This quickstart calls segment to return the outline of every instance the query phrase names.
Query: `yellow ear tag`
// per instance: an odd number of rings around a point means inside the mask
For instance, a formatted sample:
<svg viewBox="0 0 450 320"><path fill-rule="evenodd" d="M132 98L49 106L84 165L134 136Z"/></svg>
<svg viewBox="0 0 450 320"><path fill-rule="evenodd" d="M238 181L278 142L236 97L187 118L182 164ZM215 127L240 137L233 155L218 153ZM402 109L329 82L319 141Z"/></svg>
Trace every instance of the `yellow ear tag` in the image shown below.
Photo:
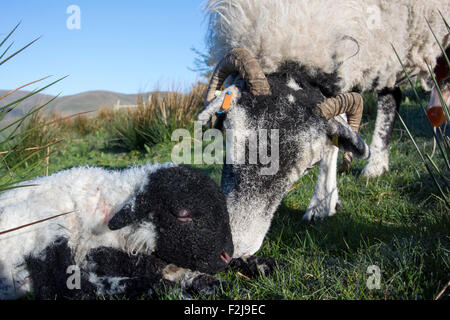
<svg viewBox="0 0 450 320"><path fill-rule="evenodd" d="M332 141L333 145L336 145L334 146L339 147L338 142L338 136L332 136Z"/></svg>
<svg viewBox="0 0 450 320"><path fill-rule="evenodd" d="M231 91L227 91L221 107L221 110L228 110L231 104L232 98L233 97L233 93Z"/></svg>

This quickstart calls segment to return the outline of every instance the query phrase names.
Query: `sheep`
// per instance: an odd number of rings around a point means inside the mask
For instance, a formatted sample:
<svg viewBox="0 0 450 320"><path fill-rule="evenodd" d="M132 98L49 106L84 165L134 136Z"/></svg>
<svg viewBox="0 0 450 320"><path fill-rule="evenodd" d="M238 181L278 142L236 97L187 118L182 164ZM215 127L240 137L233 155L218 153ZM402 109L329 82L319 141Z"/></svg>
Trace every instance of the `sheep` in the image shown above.
<svg viewBox="0 0 450 320"><path fill-rule="evenodd" d="M260 128L279 129L280 169L273 176L264 176L259 173L263 165L227 163L223 166L221 185L226 195L234 246L234 257L249 257L259 249L271 223L274 212L294 182L309 171L319 161L319 174L313 196L303 217L305 221L329 217L335 213L340 204L336 182L338 147L369 161L362 172L366 177L379 175L388 169L388 149L396 111L401 101L401 93L396 84L405 75L391 45L395 47L409 74L428 74L427 63L433 68L441 52L427 24L426 19L445 48L450 42L448 32L437 11L448 14L450 3L437 0L424 1L414 0L389 1L381 0L327 0L321 1L293 0L276 1L268 0L209 0L205 7L209 19L208 44L213 57L218 63L211 78L206 96L206 107L197 119L205 125L218 111L220 124L230 135L243 137L243 146L251 132ZM378 90L378 114L370 150L358 134L362 100L355 92ZM221 107L227 93L232 94L231 106L225 110ZM226 89L216 97L222 85ZM331 104L335 109L323 107Z"/></svg>
<svg viewBox="0 0 450 320"><path fill-rule="evenodd" d="M98 295L123 294L139 295L145 293L150 289L147 285L160 283L164 281L176 281L186 288L196 286L199 291L213 289L218 283L207 275L218 272L227 266L233 250L225 198L219 187L210 178L200 171L191 167L167 163L133 166L120 171L107 170L99 167L75 167L19 184L16 188L0 194L0 299L14 299L33 291L37 298L52 298L56 295L93 298ZM65 273L71 265L79 268L81 288L67 288L66 283L70 274ZM9 232L5 231L56 215L62 215L54 219Z"/></svg>

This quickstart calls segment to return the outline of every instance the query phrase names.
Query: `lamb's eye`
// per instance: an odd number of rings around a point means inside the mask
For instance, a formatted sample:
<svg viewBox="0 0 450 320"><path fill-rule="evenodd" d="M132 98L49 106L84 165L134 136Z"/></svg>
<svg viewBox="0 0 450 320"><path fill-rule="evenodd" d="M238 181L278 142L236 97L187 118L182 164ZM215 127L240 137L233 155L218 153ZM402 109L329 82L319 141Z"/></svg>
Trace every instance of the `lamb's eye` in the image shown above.
<svg viewBox="0 0 450 320"><path fill-rule="evenodd" d="M182 222L191 222L192 220L192 215L190 211L185 209L180 209L177 213L177 219Z"/></svg>

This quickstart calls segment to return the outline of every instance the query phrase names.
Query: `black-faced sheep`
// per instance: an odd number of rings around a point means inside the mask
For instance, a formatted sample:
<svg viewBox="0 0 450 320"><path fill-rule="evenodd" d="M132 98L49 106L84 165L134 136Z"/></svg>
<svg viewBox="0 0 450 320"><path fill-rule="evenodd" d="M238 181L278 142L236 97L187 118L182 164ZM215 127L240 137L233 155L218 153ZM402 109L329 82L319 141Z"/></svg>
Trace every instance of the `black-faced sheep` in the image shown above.
<svg viewBox="0 0 450 320"><path fill-rule="evenodd" d="M275 175L265 176L259 174L263 164L224 164L221 186L226 194L236 257L252 255L258 250L270 225L273 214L290 187L315 164L320 161L319 175L313 197L303 218L308 221L333 215L339 205L336 177L337 148L331 142L333 137L337 145L363 158L369 155L368 149L354 130L358 129L360 117L354 107L360 105L361 98L349 91L379 90L378 114L368 162L362 173L367 176L376 176L388 169L388 149L396 112L401 100L401 92L396 86L398 81L404 78L404 73L391 45L395 47L410 74L428 74L426 62L433 68L441 52L427 24L427 19L441 43L447 48L450 40L447 30L437 10L447 16L450 8L449 1L432 0L428 1L414 0L387 1L383 0L327 0L321 1L293 0L276 1L268 0L209 0L206 7L210 22L208 39L211 51L218 64L212 76L206 99L207 106L198 119L205 123L220 109L225 93L215 98L216 91L222 86L234 94L231 108L221 113L223 124L228 134L248 139L250 132L260 129L279 129L279 170ZM323 105L331 105L338 107L325 118ZM334 115L346 113L351 128Z"/></svg>
<svg viewBox="0 0 450 320"><path fill-rule="evenodd" d="M0 299L16 298L33 290L37 298L53 298L56 294L60 297L93 298L97 295L142 295L162 280L179 282L184 287L212 284L210 279L202 273L215 273L225 268L229 262L233 249L225 198L219 187L206 175L191 167L168 164L134 166L119 172L92 167L77 167L26 182L27 186L8 191L0 195ZM4 231L62 213L69 213L55 219L6 233ZM67 287L67 280L77 267L79 274L79 289Z"/></svg>

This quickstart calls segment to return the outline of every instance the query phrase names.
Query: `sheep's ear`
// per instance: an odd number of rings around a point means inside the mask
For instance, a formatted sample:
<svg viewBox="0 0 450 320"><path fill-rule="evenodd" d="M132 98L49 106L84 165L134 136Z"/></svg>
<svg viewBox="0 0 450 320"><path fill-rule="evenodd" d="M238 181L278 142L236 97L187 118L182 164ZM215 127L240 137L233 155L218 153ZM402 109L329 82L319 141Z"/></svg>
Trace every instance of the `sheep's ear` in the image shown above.
<svg viewBox="0 0 450 320"><path fill-rule="evenodd" d="M133 223L136 219L135 218L135 214L133 210L131 205L127 204L114 215L108 223L108 226L110 230L117 230L122 228Z"/></svg>
<svg viewBox="0 0 450 320"><path fill-rule="evenodd" d="M218 95L215 99L211 101L199 115L197 120L203 125L207 125L215 115L220 115L221 118L224 118L226 114L231 108L231 107L235 106L240 96L240 91L239 87L235 85L231 85L221 92ZM230 96L231 94L231 99L225 100L226 96Z"/></svg>
<svg viewBox="0 0 450 320"><path fill-rule="evenodd" d="M370 154L369 148L360 135L356 132L344 121L337 121L337 117L328 121L327 134L329 139L337 146L341 149L346 151L351 152L357 157L363 159L367 159Z"/></svg>

